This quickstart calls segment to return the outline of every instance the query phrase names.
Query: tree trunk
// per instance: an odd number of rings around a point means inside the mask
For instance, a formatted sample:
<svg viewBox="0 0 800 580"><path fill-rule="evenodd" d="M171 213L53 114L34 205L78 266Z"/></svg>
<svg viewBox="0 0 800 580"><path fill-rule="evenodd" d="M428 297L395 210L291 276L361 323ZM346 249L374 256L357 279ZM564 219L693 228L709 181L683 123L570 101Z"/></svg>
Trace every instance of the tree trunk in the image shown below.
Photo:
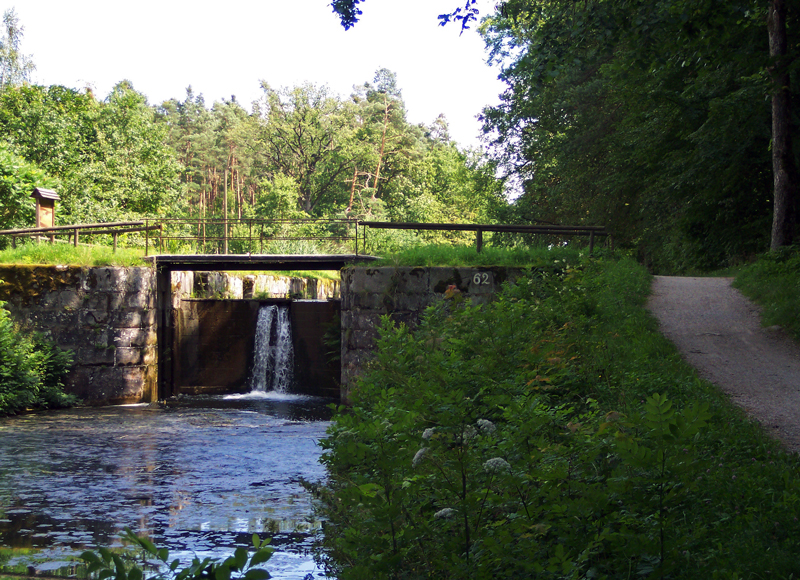
<svg viewBox="0 0 800 580"><path fill-rule="evenodd" d="M384 119L383 124L381 145L377 164L372 194L371 199L374 200L376 198L380 176L380 170L384 154L389 113L390 106L386 94L384 94Z"/></svg>
<svg viewBox="0 0 800 580"><path fill-rule="evenodd" d="M787 53L786 0L771 0L768 23L770 52L773 61L771 72L773 83L772 110L772 153L774 192L774 206L771 242L771 250L776 250L793 242L796 222L795 213L797 182L797 173L792 149L791 132L791 99L789 87L790 81L788 71Z"/></svg>

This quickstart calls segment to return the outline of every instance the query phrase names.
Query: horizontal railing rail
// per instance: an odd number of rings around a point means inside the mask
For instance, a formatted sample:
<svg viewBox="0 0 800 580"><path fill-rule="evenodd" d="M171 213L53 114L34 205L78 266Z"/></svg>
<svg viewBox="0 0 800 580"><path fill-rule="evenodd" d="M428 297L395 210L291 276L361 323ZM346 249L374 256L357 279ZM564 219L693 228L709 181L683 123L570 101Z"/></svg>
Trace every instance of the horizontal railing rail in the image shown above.
<svg viewBox="0 0 800 580"><path fill-rule="evenodd" d="M149 226L143 221L130 221L126 222L113 222L86 224L80 224L46 227L24 228L5 230L0 230L0 235L10 235L12 247L16 247L17 238L30 237L40 238L49 234L50 242L55 242L55 235L69 235L73 240L74 247L78 246L81 232L88 235L110 234L113 238L113 250L117 249L119 235L136 232L146 232L160 229L157 225Z"/></svg>
<svg viewBox="0 0 800 580"><path fill-rule="evenodd" d="M268 243L286 241L328 242L338 246L344 246L345 253L350 253L353 246L356 256L359 250L357 221L352 219L281 219L273 220L257 218L226 219L222 218L171 218L145 221L157 223L162 227L155 241L162 252L171 241L184 246L188 245L204 254L230 254L232 246L236 253L263 253ZM146 240L146 256L149 252L149 236Z"/></svg>
<svg viewBox="0 0 800 580"><path fill-rule="evenodd" d="M567 235L588 236L590 251L593 251L596 236L611 236L604 226L576 226L549 224L534 225L528 224L478 224L444 223L404 222L389 222L359 221L358 225L363 226L365 230L363 238L366 244L366 228L409 230L471 231L476 231L476 244L477 252L481 252L483 245L483 232L516 233L551 235Z"/></svg>

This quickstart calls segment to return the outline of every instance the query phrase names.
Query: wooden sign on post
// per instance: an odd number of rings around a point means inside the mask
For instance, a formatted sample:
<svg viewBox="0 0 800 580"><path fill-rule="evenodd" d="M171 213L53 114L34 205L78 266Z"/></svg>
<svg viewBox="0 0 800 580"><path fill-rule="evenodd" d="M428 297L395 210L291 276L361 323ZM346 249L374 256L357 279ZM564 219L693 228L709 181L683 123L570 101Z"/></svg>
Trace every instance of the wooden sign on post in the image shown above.
<svg viewBox="0 0 800 580"><path fill-rule="evenodd" d="M55 201L60 200L58 194L53 190L38 187L33 190L32 196L36 201L36 223L35 227L53 227L55 224Z"/></svg>

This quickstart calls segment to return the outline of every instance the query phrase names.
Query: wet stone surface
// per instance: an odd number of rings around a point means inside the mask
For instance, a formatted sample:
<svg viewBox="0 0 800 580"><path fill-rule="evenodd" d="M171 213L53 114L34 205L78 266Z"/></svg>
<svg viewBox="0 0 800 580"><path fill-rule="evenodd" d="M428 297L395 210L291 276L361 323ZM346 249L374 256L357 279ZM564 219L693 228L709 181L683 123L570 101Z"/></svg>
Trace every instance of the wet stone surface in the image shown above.
<svg viewBox="0 0 800 580"><path fill-rule="evenodd" d="M249 546L252 532L271 537L278 550L266 567L275 578L298 579L321 576L308 552L314 534L322 525L311 518L310 499L299 483L301 479L317 481L324 477L318 442L324 435L329 415L325 399L267 395L261 398L239 397L186 398L165 408L134 406L95 408L0 419L0 547L35 548L33 566L40 571L55 569L88 548L119 545L118 534L126 526L169 548L172 556L188 562L194 557L226 557L238 545ZM26 556L15 556L7 565L21 564Z"/></svg>

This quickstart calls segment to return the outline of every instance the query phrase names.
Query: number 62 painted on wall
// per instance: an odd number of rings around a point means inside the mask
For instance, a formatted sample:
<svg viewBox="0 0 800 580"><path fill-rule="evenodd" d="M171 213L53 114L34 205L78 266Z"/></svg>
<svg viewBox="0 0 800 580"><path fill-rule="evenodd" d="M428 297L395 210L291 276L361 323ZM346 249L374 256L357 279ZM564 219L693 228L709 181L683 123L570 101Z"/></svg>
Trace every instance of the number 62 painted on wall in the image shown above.
<svg viewBox="0 0 800 580"><path fill-rule="evenodd" d="M491 285L491 278L490 273L486 272L478 272L473 275L472 281L474 285Z"/></svg>

